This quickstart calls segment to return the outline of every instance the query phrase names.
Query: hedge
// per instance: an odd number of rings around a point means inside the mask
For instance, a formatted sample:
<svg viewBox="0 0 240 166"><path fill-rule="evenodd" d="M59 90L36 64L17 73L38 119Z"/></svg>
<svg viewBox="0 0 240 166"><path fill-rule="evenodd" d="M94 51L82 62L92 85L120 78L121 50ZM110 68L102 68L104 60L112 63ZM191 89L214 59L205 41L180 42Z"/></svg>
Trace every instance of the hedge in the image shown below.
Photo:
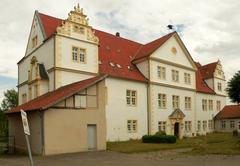
<svg viewBox="0 0 240 166"><path fill-rule="evenodd" d="M170 135L144 135L142 138L142 142L145 143L176 143L176 138L177 140L176 136Z"/></svg>

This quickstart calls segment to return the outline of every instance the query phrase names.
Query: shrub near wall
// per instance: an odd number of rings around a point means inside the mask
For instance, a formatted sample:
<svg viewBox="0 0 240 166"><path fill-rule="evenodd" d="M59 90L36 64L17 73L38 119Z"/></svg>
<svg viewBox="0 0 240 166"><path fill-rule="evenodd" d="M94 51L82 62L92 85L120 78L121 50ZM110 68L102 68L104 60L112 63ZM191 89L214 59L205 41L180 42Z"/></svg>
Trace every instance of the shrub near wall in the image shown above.
<svg viewBox="0 0 240 166"><path fill-rule="evenodd" d="M142 138L142 142L145 143L176 143L176 136L168 135L144 135Z"/></svg>

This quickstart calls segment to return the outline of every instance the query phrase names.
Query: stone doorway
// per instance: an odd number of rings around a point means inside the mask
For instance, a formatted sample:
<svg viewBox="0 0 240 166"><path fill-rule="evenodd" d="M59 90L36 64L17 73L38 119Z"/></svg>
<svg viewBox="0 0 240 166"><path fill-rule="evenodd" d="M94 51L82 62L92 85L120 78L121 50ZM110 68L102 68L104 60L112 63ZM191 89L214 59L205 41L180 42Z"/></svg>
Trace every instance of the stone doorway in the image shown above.
<svg viewBox="0 0 240 166"><path fill-rule="evenodd" d="M179 137L179 126L180 128L179 122L175 122L174 127L174 134L178 139Z"/></svg>
<svg viewBox="0 0 240 166"><path fill-rule="evenodd" d="M181 139L183 136L183 120L185 116L185 114L179 109L175 109L169 117L171 124L171 134L176 136L177 138Z"/></svg>

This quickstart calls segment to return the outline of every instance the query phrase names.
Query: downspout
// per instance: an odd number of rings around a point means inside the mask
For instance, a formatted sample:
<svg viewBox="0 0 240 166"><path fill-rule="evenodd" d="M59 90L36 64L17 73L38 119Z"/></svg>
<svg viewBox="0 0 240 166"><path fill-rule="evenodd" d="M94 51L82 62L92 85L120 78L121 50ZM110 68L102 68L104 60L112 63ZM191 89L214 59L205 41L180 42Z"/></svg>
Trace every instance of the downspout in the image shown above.
<svg viewBox="0 0 240 166"><path fill-rule="evenodd" d="M151 120L152 122L151 111L151 88L150 83L151 79L150 74L150 60L148 57L148 77L149 77L147 88L147 110L148 108L147 112L148 111L147 115L148 123L148 135L152 134L151 133L152 128L151 123L152 125Z"/></svg>
<svg viewBox="0 0 240 166"><path fill-rule="evenodd" d="M42 150L42 154L44 157L45 153L45 148L44 133L44 111L42 111L44 110L40 111L41 126L41 136Z"/></svg>

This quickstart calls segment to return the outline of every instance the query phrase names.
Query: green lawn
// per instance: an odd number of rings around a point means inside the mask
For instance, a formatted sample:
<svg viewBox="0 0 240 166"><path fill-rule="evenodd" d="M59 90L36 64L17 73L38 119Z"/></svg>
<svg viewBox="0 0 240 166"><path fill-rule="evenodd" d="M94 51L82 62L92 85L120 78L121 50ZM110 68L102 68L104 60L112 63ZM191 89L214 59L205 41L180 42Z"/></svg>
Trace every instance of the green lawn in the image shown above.
<svg viewBox="0 0 240 166"><path fill-rule="evenodd" d="M131 153L148 152L153 151L166 150L184 148L192 148L192 150L188 152L185 153L189 154L187 153L194 155L194 154L198 155L213 154L224 154L229 155L240 154L240 137L236 137L232 136L232 133L211 133L213 134L209 134L206 136L202 136L190 138L186 138L181 140L178 140L177 143L173 144L156 144L142 143L141 140L135 140L120 142L108 142L107 145L107 149L113 151L121 152L126 153Z"/></svg>

